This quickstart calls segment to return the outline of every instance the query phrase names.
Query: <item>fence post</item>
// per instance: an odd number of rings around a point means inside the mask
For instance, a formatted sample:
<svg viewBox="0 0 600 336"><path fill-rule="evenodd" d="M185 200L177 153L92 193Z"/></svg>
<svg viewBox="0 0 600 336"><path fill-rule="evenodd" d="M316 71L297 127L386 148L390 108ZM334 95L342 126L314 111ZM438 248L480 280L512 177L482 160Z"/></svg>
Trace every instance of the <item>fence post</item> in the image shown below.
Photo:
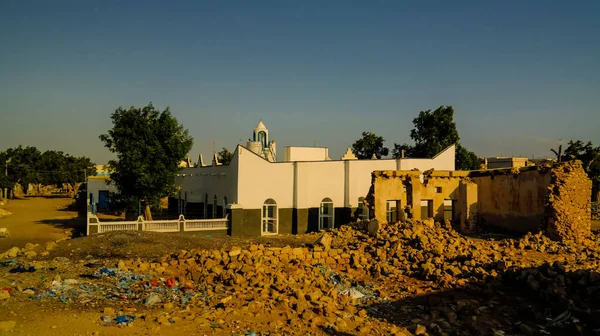
<svg viewBox="0 0 600 336"><path fill-rule="evenodd" d="M185 232L186 230L186 220L183 214L180 214L178 219L179 223L179 231L181 232Z"/></svg>
<svg viewBox="0 0 600 336"><path fill-rule="evenodd" d="M137 219L138 225L138 231L145 231L145 227L144 227L145 225L143 216L138 216L138 221Z"/></svg>

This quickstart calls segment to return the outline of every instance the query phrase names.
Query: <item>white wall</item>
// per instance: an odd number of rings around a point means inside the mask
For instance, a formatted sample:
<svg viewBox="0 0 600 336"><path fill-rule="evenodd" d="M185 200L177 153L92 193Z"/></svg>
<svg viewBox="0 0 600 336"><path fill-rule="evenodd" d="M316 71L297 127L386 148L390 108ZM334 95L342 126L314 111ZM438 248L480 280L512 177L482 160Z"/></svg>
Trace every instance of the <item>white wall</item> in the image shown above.
<svg viewBox="0 0 600 336"><path fill-rule="evenodd" d="M108 177L95 177L91 176L93 177L88 177L87 184L87 196L86 194L88 204L89 206L90 198L90 193L94 194L93 195L93 202L98 204L99 196L99 191L107 190L112 193L116 193L118 190L114 184L107 185L106 181L109 181Z"/></svg>
<svg viewBox="0 0 600 336"><path fill-rule="evenodd" d="M344 202L345 178L343 161L325 161L321 162L296 162L296 181L297 193L296 208L304 208L319 207L321 202L325 198L330 198L333 202L335 207L344 207Z"/></svg>
<svg viewBox="0 0 600 336"><path fill-rule="evenodd" d="M285 147L285 153L284 160L285 162L300 161L322 161L329 160L328 153L328 148L324 147Z"/></svg>
<svg viewBox="0 0 600 336"><path fill-rule="evenodd" d="M238 185L238 203L245 209L257 209L262 208L265 200L271 198L277 202L278 207L283 208L291 208L293 203L293 172L294 174L293 164L284 162L274 163L269 162L248 150L240 146L237 147L238 154L239 166L237 183Z"/></svg>
<svg viewBox="0 0 600 336"><path fill-rule="evenodd" d="M224 197L227 197L228 203L232 203L237 202L238 195L237 192L238 167L239 161L237 157L238 152L237 148L233 155L232 161L229 165L209 166L201 166L182 169L175 179L175 184L182 187L181 197L184 198L187 191L187 202L204 202L205 194L208 194L209 203L212 204L215 194L217 197L219 206L223 204Z"/></svg>
<svg viewBox="0 0 600 336"><path fill-rule="evenodd" d="M348 174L347 179L348 183L347 198L345 206L348 207L358 207L358 199L361 197L366 197L371 185L371 173L376 170L397 170L397 160L391 159L382 159L380 160L353 160L345 161L348 165Z"/></svg>
<svg viewBox="0 0 600 336"><path fill-rule="evenodd" d="M188 192L188 202L202 202L207 192L210 204L216 194L220 204L224 196L227 196L230 203L237 203L246 209L260 209L265 200L271 198L275 200L280 208L304 208L319 207L322 200L327 197L333 200L335 207L358 207L358 198L367 196L371 183L371 173L376 170L408 170L416 168L422 171L431 169L442 170L454 170L454 161L455 149L453 145L433 159L400 159L331 161L309 162L285 162L271 163L241 146L237 146L231 165L226 166L187 168L180 172L187 175L176 178L176 182L183 186L183 190Z"/></svg>
<svg viewBox="0 0 600 336"><path fill-rule="evenodd" d="M410 158L400 159L399 170L408 170L417 169L421 171L421 172L432 169L439 170L455 170L455 144L447 148L443 151L438 154L432 159L412 159Z"/></svg>

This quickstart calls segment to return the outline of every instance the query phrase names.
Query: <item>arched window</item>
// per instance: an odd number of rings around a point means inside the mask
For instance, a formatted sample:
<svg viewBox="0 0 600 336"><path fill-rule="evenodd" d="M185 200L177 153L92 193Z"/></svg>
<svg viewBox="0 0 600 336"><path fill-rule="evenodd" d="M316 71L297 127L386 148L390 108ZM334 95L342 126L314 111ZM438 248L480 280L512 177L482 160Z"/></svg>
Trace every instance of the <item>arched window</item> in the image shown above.
<svg viewBox="0 0 600 336"><path fill-rule="evenodd" d="M278 211L276 202L272 199L268 199L263 203L262 216L262 234L278 234Z"/></svg>
<svg viewBox="0 0 600 336"><path fill-rule="evenodd" d="M224 218L226 215L226 211L228 203L227 197L225 196L224 195L223 202L223 206L222 217Z"/></svg>
<svg viewBox="0 0 600 336"><path fill-rule="evenodd" d="M265 131L259 131L258 134L258 141L262 143L263 147L266 147L268 142L267 136Z"/></svg>
<svg viewBox="0 0 600 336"><path fill-rule="evenodd" d="M206 219L208 218L208 194L205 194L203 209L203 218Z"/></svg>
<svg viewBox="0 0 600 336"><path fill-rule="evenodd" d="M334 227L334 210L333 201L329 198L324 198L320 204L319 219L319 230L323 230L330 229Z"/></svg>
<svg viewBox="0 0 600 336"><path fill-rule="evenodd" d="M213 201L212 218L217 218L217 211L218 203L218 199L216 195L214 195Z"/></svg>

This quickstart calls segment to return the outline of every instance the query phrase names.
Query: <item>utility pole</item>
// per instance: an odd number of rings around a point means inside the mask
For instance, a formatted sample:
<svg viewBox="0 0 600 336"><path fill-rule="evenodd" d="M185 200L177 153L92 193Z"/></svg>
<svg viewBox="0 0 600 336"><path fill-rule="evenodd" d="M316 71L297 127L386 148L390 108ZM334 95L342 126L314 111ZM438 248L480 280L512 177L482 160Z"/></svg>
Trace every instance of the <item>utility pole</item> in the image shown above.
<svg viewBox="0 0 600 336"><path fill-rule="evenodd" d="M8 185L8 160L5 160L5 180ZM7 185L4 189L4 196L5 202L7 199L8 187Z"/></svg>
<svg viewBox="0 0 600 336"><path fill-rule="evenodd" d="M8 199L8 194L9 190L8 185L8 163L10 162L10 158L9 158L5 160L5 181L7 185L4 189L4 197L6 203Z"/></svg>

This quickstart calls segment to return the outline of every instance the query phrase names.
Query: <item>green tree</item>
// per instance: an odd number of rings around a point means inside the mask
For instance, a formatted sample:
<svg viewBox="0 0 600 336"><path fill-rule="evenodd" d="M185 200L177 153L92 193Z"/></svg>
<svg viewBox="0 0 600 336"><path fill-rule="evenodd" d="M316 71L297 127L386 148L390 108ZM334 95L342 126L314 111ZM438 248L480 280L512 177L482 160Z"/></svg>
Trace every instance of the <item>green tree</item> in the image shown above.
<svg viewBox="0 0 600 336"><path fill-rule="evenodd" d="M482 159L477 155L473 152L468 150L459 143L456 145L455 164L455 169L460 170L477 170L481 169Z"/></svg>
<svg viewBox="0 0 600 336"><path fill-rule="evenodd" d="M86 176L92 176L96 175L96 165L88 158L84 156L82 157L77 157L66 155L65 158L65 163L61 170L62 174L61 175L62 183L68 184L71 188L71 192L76 195L81 184L81 183L85 181Z"/></svg>
<svg viewBox="0 0 600 336"><path fill-rule="evenodd" d="M218 153L218 158L220 163L226 165L230 164L234 154L224 147L223 147L221 151L219 152Z"/></svg>
<svg viewBox="0 0 600 336"><path fill-rule="evenodd" d="M591 141L585 143L579 140L575 141L571 140L569 143L562 156L562 161L572 160L576 159L582 161L584 169L592 181L592 197L593 201L598 201L598 194L600 190L600 146L595 148Z"/></svg>
<svg viewBox="0 0 600 336"><path fill-rule="evenodd" d="M375 155L377 159L382 159L380 158L389 155L389 149L386 147L384 147L384 138L373 133L369 132L362 132L362 138L358 139L352 146L353 151L358 159L371 159Z"/></svg>
<svg viewBox="0 0 600 336"><path fill-rule="evenodd" d="M10 189L14 190L14 188L18 183L22 188L25 193L29 185L30 184L36 184L40 182L40 175L38 171L38 167L41 159L41 153L37 148L30 146L24 148L21 146L17 146L19 147L7 149L4 153L3 168L7 169L8 176L4 178L3 184L7 186Z"/></svg>
<svg viewBox="0 0 600 336"><path fill-rule="evenodd" d="M39 166L40 176L40 182L44 185L48 185L61 186L64 181L63 180L61 174L63 168L65 164L65 155L62 151L48 150L41 154L41 161Z"/></svg>
<svg viewBox="0 0 600 336"><path fill-rule="evenodd" d="M63 183L69 185L72 193L76 194L81 183L85 181L86 176L92 176L96 174L96 166L88 157L77 157L66 154L60 151L49 150L41 154L41 158L38 170L40 178L40 183L44 185L52 185L62 187Z"/></svg>
<svg viewBox="0 0 600 336"><path fill-rule="evenodd" d="M399 158L403 155L412 157L429 158L433 157L451 145L456 145L455 166L457 170L471 170L480 169L480 165L481 161L476 154L468 150L459 143L460 138L454 120L454 111L452 106L441 106L434 110L421 111L417 118L413 119L414 128L410 131L410 137L414 141L414 145L404 144L394 144L394 148L391 155L395 158Z"/></svg>
<svg viewBox="0 0 600 336"><path fill-rule="evenodd" d="M189 133L171 114L169 107L160 113L151 103L143 108L131 107L127 110L120 107L111 115L113 127L106 133L99 136L109 150L117 155L117 159L109 161L108 166L111 171L111 182L115 184L125 199L139 199L145 207L145 218L152 221L151 206L159 203L161 198L172 194L175 190L174 178L179 170L179 163L185 159L193 144L193 140Z"/></svg>

